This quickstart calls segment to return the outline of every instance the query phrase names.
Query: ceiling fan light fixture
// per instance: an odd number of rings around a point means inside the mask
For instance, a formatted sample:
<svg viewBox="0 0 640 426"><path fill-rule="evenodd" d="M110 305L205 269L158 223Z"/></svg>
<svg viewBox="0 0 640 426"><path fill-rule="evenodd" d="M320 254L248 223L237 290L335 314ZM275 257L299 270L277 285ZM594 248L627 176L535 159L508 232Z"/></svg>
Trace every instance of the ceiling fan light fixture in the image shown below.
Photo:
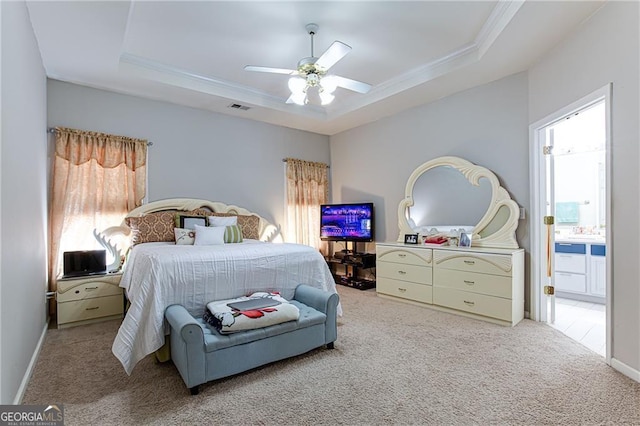
<svg viewBox="0 0 640 426"><path fill-rule="evenodd" d="M288 82L288 86L292 94L296 94L300 93L304 94L306 90L307 85L307 81L304 78L300 77L291 77Z"/></svg>
<svg viewBox="0 0 640 426"><path fill-rule="evenodd" d="M322 89L322 91L326 93L331 94L337 89L338 83L336 79L332 76L326 76L320 80L320 85Z"/></svg>
<svg viewBox="0 0 640 426"><path fill-rule="evenodd" d="M360 93L367 93L371 86L369 84L333 75L326 75L331 67L351 51L351 47L340 41L334 41L326 51L317 58L314 54L313 38L318 30L318 24L307 24L306 29L311 39L311 56L300 59L297 69L288 69L265 67L249 65L245 66L245 70L250 71L292 75L288 82L288 87L292 93L285 103L295 103L301 106L310 102L307 94L308 88L316 88L321 101L322 105L329 105L334 99L333 92L340 87ZM312 102L316 104L317 100L314 92Z"/></svg>
<svg viewBox="0 0 640 426"><path fill-rule="evenodd" d="M290 97L291 102L292 102L298 105L305 105L308 101L305 92L294 92Z"/></svg>

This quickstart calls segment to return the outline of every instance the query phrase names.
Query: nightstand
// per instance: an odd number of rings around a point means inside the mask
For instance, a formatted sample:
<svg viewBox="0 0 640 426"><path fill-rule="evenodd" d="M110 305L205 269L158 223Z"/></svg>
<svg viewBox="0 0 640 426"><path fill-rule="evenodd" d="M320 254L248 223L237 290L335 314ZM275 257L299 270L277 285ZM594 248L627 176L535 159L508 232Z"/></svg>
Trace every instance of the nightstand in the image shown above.
<svg viewBox="0 0 640 426"><path fill-rule="evenodd" d="M58 280L56 296L57 304L57 319L58 329L112 319L122 318L124 310L123 297L123 292L119 285L122 272L101 275L85 276L70 278L62 278Z"/></svg>

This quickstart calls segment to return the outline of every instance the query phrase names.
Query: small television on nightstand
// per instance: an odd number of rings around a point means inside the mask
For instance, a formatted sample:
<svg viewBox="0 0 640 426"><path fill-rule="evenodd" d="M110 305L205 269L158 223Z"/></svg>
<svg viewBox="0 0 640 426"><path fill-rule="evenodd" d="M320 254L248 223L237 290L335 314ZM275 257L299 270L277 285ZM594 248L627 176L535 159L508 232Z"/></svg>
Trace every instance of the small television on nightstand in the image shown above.
<svg viewBox="0 0 640 426"><path fill-rule="evenodd" d="M106 250L86 250L84 251L69 251L63 253L63 278L68 278L103 274L107 274L106 261Z"/></svg>

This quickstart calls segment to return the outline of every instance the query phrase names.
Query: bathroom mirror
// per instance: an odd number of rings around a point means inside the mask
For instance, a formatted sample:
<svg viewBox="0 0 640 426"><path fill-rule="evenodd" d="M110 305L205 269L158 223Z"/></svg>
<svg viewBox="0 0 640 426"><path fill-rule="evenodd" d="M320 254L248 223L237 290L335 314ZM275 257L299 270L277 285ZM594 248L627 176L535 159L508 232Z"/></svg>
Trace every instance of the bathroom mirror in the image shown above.
<svg viewBox="0 0 640 426"><path fill-rule="evenodd" d="M405 234L414 233L418 229L428 229L439 225L472 227L472 247L519 248L514 234L518 224L519 208L499 182L496 176L489 170L458 157L441 157L429 161L416 168L409 178L405 188L405 197L398 206L398 219L399 231L398 242L403 242Z"/></svg>

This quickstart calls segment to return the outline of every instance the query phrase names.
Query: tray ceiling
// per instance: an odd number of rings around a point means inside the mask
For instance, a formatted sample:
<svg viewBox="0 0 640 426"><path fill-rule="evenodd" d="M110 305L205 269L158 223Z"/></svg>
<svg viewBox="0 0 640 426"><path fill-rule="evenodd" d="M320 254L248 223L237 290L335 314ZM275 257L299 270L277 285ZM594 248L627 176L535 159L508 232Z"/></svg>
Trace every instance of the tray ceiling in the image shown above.
<svg viewBox="0 0 640 426"><path fill-rule="evenodd" d="M41 1L28 1L28 9L48 77L92 87L185 105L324 134L334 134L468 88L526 70L603 4L599 1L538 2L510 1L314 2L186 1ZM312 21L320 26L314 39L315 55L319 56L335 39L352 46L352 51L331 69L331 73L366 82L374 86L366 95L338 88L335 101L327 106L285 104L289 94L286 75L245 72L242 67L249 64L280 68L295 68L299 59L310 56L310 40L304 26ZM250 109L228 108L231 104L243 105Z"/></svg>

